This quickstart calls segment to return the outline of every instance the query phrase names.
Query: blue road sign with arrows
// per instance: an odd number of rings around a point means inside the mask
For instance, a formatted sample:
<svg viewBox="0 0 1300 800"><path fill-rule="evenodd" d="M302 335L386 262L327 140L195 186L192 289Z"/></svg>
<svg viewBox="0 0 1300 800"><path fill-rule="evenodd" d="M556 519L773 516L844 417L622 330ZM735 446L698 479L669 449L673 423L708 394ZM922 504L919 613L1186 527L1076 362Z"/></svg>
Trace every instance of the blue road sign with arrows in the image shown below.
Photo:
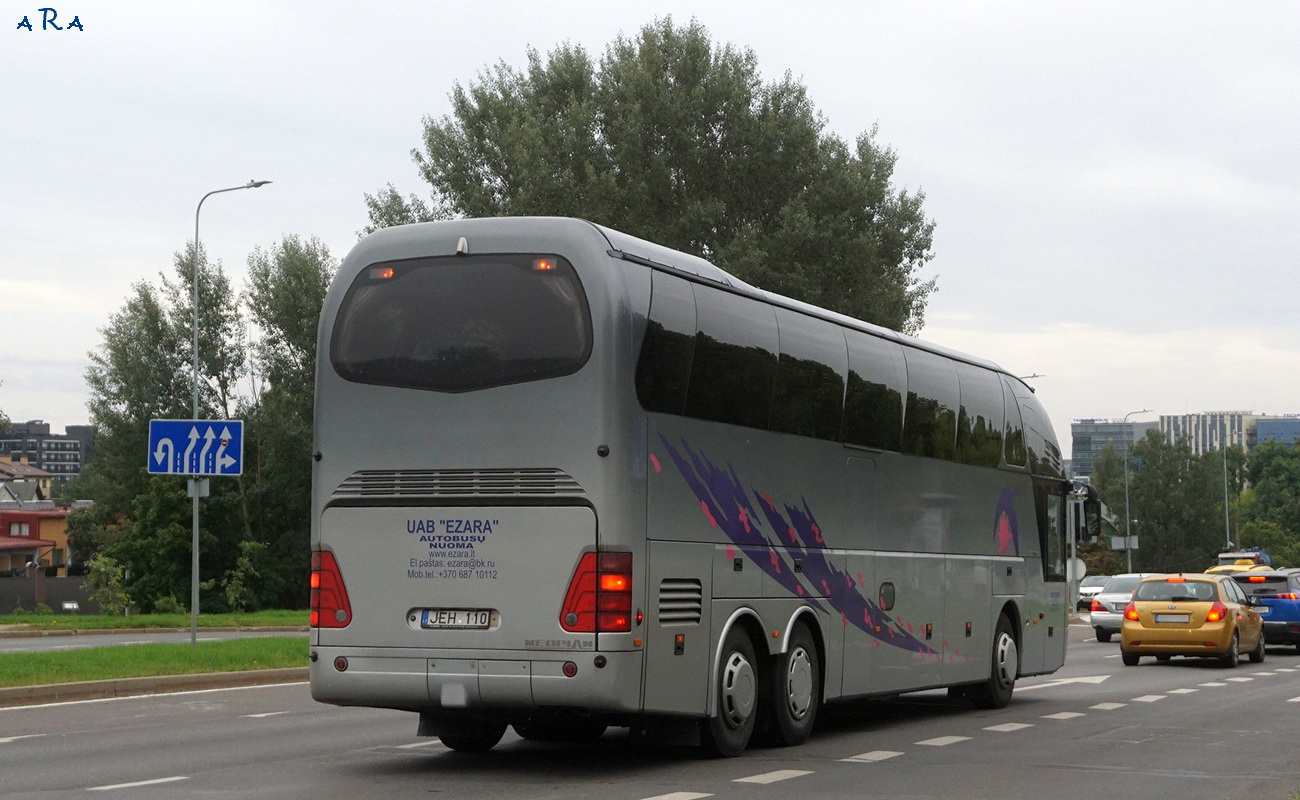
<svg viewBox="0 0 1300 800"><path fill-rule="evenodd" d="M155 474L214 476L234 476L242 474L242 420L151 420L149 430L148 473Z"/></svg>

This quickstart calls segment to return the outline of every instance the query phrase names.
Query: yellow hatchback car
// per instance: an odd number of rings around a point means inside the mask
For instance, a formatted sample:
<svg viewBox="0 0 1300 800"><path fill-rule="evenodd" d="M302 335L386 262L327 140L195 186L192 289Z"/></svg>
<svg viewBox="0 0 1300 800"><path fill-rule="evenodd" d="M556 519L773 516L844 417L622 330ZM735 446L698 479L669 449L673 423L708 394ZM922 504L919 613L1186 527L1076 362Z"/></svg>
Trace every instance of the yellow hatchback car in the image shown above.
<svg viewBox="0 0 1300 800"><path fill-rule="evenodd" d="M1158 575L1146 578L1140 582L1124 612L1121 633L1121 652L1124 665L1137 665L1142 656L1154 656L1160 661L1168 661L1171 656L1216 657L1227 667L1237 667L1240 654L1246 652L1251 662L1262 662L1265 657L1265 642L1262 618L1253 606L1258 602L1248 598L1229 574Z"/></svg>

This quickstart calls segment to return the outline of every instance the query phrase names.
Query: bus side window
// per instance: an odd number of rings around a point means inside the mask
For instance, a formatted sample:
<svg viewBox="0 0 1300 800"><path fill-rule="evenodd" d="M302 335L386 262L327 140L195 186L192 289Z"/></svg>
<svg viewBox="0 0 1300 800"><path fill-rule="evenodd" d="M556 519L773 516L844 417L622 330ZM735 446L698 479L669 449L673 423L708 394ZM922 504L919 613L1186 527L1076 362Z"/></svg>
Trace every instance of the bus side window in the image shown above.
<svg viewBox="0 0 1300 800"><path fill-rule="evenodd" d="M845 406L843 439L845 443L897 452L901 450L903 419L903 397L906 390L906 370L901 347L895 343L851 329L845 329L844 333L848 344L849 368Z"/></svg>
<svg viewBox="0 0 1300 800"><path fill-rule="evenodd" d="M1026 390L1022 389L1016 392L1016 398L1019 404L1022 420L1030 470L1033 474L1059 478L1063 477L1061 454L1054 441L1055 437L1050 422L1037 399Z"/></svg>
<svg viewBox="0 0 1300 800"><path fill-rule="evenodd" d="M960 388L960 406L957 425L957 460L961 463L994 468L999 466L1002 450L1003 428L1003 410L1002 393L999 377L991 371L972 365L957 363Z"/></svg>
<svg viewBox="0 0 1300 800"><path fill-rule="evenodd" d="M1035 481L1033 488L1042 559L1044 581L1065 581L1065 561L1064 490L1062 484L1055 482Z"/></svg>
<svg viewBox="0 0 1300 800"><path fill-rule="evenodd" d="M951 460L955 458L957 408L959 404L959 391L956 373L950 361L932 353L914 348L905 348L904 353L907 366L907 385L908 391L903 430L903 453Z"/></svg>
<svg viewBox="0 0 1300 800"><path fill-rule="evenodd" d="M766 430L770 419L774 381L778 357L778 337L774 310L769 304L695 283L694 289L698 319L694 354L686 400L685 414L690 417Z"/></svg>
<svg viewBox="0 0 1300 800"><path fill-rule="evenodd" d="M844 337L840 327L779 307L776 311L780 343L780 349L770 427L774 431L833 441L839 441L848 358Z"/></svg>
<svg viewBox="0 0 1300 800"><path fill-rule="evenodd" d="M1005 417L1005 428L1006 432L1004 448L1004 458L1008 465L1024 467L1026 459L1024 435L1019 404L1017 403L1014 391L1005 377L1002 382L1003 386Z"/></svg>
<svg viewBox="0 0 1300 800"><path fill-rule="evenodd" d="M647 327L636 370L636 392L641 405L648 411L680 415L684 412L697 331L695 299L690 282L655 270L652 279L652 299Z"/></svg>

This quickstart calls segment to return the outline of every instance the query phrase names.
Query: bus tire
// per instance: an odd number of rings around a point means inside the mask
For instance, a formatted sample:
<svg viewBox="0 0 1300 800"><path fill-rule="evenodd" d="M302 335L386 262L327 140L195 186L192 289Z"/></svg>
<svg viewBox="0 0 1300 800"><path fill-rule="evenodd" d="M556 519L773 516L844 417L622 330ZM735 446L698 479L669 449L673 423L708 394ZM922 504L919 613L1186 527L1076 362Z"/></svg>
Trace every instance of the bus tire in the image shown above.
<svg viewBox="0 0 1300 800"><path fill-rule="evenodd" d="M769 705L774 723L774 743L780 746L792 746L802 744L810 735L820 706L821 686L820 659L814 637L805 622L797 622L794 627L786 651L775 658L770 682Z"/></svg>
<svg viewBox="0 0 1300 800"><path fill-rule="evenodd" d="M715 680L717 696L717 713L705 722L703 742L705 751L713 756L730 757L738 755L746 749L754 730L758 714L760 677L753 643L743 629L738 626L732 628L722 642L718 670Z"/></svg>
<svg viewBox="0 0 1300 800"><path fill-rule="evenodd" d="M465 752L485 752L495 746L503 736L506 726L505 722L496 722L468 719L443 722L438 737L449 749Z"/></svg>
<svg viewBox="0 0 1300 800"><path fill-rule="evenodd" d="M1005 707L1011 699L1019 667L1018 651L1013 624L1006 614L1002 614L999 618L995 631L991 656L990 675L986 682L971 688L968 696L976 708L987 709L996 709Z"/></svg>

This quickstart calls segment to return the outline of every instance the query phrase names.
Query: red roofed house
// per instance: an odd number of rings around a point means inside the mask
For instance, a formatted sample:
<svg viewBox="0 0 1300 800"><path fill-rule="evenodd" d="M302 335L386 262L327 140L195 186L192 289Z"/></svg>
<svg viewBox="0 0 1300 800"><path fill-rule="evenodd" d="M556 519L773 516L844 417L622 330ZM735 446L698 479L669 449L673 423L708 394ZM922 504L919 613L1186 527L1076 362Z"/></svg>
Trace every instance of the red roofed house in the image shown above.
<svg viewBox="0 0 1300 800"><path fill-rule="evenodd" d="M54 566L66 570L66 561L68 550L66 523L68 508L36 509L0 508L0 571L13 570L21 571L31 561L47 566Z"/></svg>

